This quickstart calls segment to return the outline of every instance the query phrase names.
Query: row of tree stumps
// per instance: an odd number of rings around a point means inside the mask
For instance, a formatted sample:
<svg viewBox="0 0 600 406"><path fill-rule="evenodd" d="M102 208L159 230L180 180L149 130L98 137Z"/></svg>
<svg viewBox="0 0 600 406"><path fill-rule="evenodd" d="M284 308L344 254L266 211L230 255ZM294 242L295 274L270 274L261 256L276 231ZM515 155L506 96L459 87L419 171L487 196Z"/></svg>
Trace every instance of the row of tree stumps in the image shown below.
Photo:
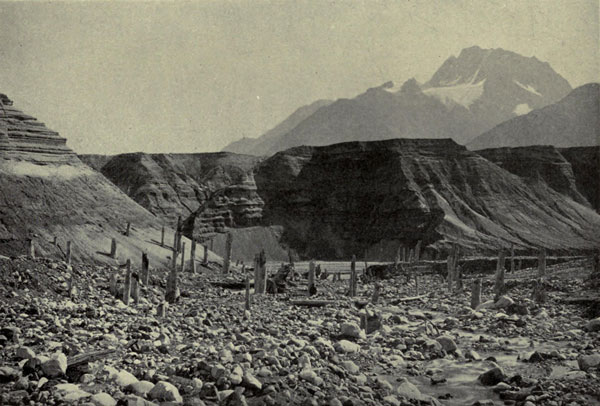
<svg viewBox="0 0 600 406"><path fill-rule="evenodd" d="M532 292L532 299L538 303L543 303L547 296L544 287L544 279L546 276L546 264L547 256L545 248L541 248L538 252L537 273ZM494 301L497 301L502 295L506 293L505 277L506 265L506 251L500 250L498 256L493 288L494 296ZM472 282L471 299L471 308L475 309L481 304L482 278L477 278ZM511 246L510 253L510 268L511 272L515 272L515 265L514 246ZM521 268L520 263L518 268ZM450 272L449 277L450 280Z"/></svg>

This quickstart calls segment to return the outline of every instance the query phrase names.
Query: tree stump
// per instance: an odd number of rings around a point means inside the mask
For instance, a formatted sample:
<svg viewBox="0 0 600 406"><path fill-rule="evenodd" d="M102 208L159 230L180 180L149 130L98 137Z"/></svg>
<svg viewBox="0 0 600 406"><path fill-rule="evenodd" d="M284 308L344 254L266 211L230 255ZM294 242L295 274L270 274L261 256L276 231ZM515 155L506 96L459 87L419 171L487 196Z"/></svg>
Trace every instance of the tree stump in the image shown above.
<svg viewBox="0 0 600 406"><path fill-rule="evenodd" d="M474 280L472 286L471 303L471 307L472 309L476 309L479 305L481 302L482 278L477 278L479 279Z"/></svg>
<svg viewBox="0 0 600 406"><path fill-rule="evenodd" d="M546 276L546 251L543 247L539 250L538 259L538 278L542 278Z"/></svg>
<svg viewBox="0 0 600 406"><path fill-rule="evenodd" d="M206 244L204 244L203 247L203 260L202 264L205 266L209 265L208 264L208 248Z"/></svg>
<svg viewBox="0 0 600 406"><path fill-rule="evenodd" d="M505 282L504 284L505 276L505 260L506 256L505 251L501 250L498 255L497 266L495 277L494 292L495 296L495 300L505 293Z"/></svg>
<svg viewBox="0 0 600 406"><path fill-rule="evenodd" d="M149 262L148 257L146 252L142 252L142 283L146 286L148 286L149 282L150 271L149 268Z"/></svg>
<svg viewBox="0 0 600 406"><path fill-rule="evenodd" d="M115 238L112 238L111 240L111 244L110 257L114 259L117 255L117 243Z"/></svg>
<svg viewBox="0 0 600 406"><path fill-rule="evenodd" d="M29 239L28 242L29 247L28 248L28 255L30 259L35 259L36 257L35 248L35 244L33 239Z"/></svg>
<svg viewBox="0 0 600 406"><path fill-rule="evenodd" d="M132 278L131 263L130 259L127 259L126 266L126 275L123 293L123 302L127 307L129 304L131 289L131 282Z"/></svg>
<svg viewBox="0 0 600 406"><path fill-rule="evenodd" d="M226 241L226 245L224 262L223 271L224 274L228 274L230 270L231 259L232 253L232 248L233 234L230 232L227 233Z"/></svg>
<svg viewBox="0 0 600 406"><path fill-rule="evenodd" d="M310 260L309 265L308 280L307 291L307 295L311 296L310 295L311 290L314 289L315 285L315 262Z"/></svg>
<svg viewBox="0 0 600 406"><path fill-rule="evenodd" d="M196 243L195 239L192 238L190 254L190 272L193 274L197 273L196 272L196 263L195 259L196 253Z"/></svg>
<svg viewBox="0 0 600 406"><path fill-rule="evenodd" d="M165 302L161 302L157 307L157 317L161 317L162 318L166 317L166 315L168 308L168 303Z"/></svg>

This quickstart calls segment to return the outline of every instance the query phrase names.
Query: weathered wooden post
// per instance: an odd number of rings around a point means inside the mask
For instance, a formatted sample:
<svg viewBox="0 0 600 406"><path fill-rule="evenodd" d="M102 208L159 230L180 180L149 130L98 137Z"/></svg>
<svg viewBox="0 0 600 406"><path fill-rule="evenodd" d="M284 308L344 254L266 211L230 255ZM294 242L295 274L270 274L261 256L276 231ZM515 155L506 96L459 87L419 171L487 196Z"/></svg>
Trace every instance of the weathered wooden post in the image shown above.
<svg viewBox="0 0 600 406"><path fill-rule="evenodd" d="M210 251L213 251L214 253L214 237L211 237L210 240Z"/></svg>
<svg viewBox="0 0 600 406"><path fill-rule="evenodd" d="M515 264L514 249L514 245L515 244L511 243L510 256L511 254L510 265L510 272L513 273L515 272Z"/></svg>
<svg viewBox="0 0 600 406"><path fill-rule="evenodd" d="M453 249L449 254L447 258L447 277L448 291L451 292L453 291L454 273L454 256L455 252Z"/></svg>
<svg viewBox="0 0 600 406"><path fill-rule="evenodd" d="M110 257L114 259L115 257L116 259L117 249L117 243L115 238L112 238L111 243Z"/></svg>
<svg viewBox="0 0 600 406"><path fill-rule="evenodd" d="M415 272L414 276L415 280L416 297L417 296L419 296L419 282L418 273Z"/></svg>
<svg viewBox="0 0 600 406"><path fill-rule="evenodd" d="M139 304L139 275L135 274L134 274L131 279L131 296L135 305Z"/></svg>
<svg viewBox="0 0 600 406"><path fill-rule="evenodd" d="M311 260L309 263L308 281L307 290L307 294L309 295L315 284L315 262Z"/></svg>
<svg viewBox="0 0 600 406"><path fill-rule="evenodd" d="M58 241L57 236L54 236L53 241L53 245L56 246L58 245Z"/></svg>
<svg viewBox="0 0 600 406"><path fill-rule="evenodd" d="M352 297L356 296L357 289L357 285L356 264L356 257L354 254L352 257L351 266L351 270L349 284L349 296Z"/></svg>
<svg viewBox="0 0 600 406"><path fill-rule="evenodd" d="M166 317L166 315L168 308L168 303L166 302L162 302L158 305L157 310L157 317L161 317L162 318Z"/></svg>
<svg viewBox="0 0 600 406"><path fill-rule="evenodd" d="M28 240L29 247L28 248L28 254L29 258L34 259L35 259L35 246L33 238L32 238Z"/></svg>
<svg viewBox="0 0 600 406"><path fill-rule="evenodd" d="M141 269L142 276L142 283L146 286L148 286L149 282L150 271L149 268L149 262L148 257L146 252L142 252L142 271Z"/></svg>
<svg viewBox="0 0 600 406"><path fill-rule="evenodd" d="M67 294L69 298L72 298L73 294L74 286L73 287L74 279L73 271L72 269L69 275L69 278L67 282Z"/></svg>
<svg viewBox="0 0 600 406"><path fill-rule="evenodd" d="M196 272L196 263L195 259L196 253L196 247L197 243L196 243L195 239L192 238L190 254L190 272L193 274L197 273Z"/></svg>
<svg viewBox="0 0 600 406"><path fill-rule="evenodd" d="M67 241L66 250L66 262L67 264L71 264L71 241Z"/></svg>
<svg viewBox="0 0 600 406"><path fill-rule="evenodd" d="M415 249L414 261L417 262L421 259L420 258L421 252L420 254L422 242L421 240L418 240Z"/></svg>
<svg viewBox="0 0 600 406"><path fill-rule="evenodd" d="M126 266L126 275L123 293L123 302L127 307L129 304L129 302L131 290L131 281L132 277L131 270L131 263L130 259L127 259Z"/></svg>
<svg viewBox="0 0 600 406"><path fill-rule="evenodd" d="M546 276L546 252L545 248L541 248L539 251L538 258L538 278L542 278Z"/></svg>
<svg viewBox="0 0 600 406"><path fill-rule="evenodd" d="M118 271L111 268L111 271L109 283L109 290L110 294L114 297L117 297L117 273Z"/></svg>
<svg viewBox="0 0 600 406"><path fill-rule="evenodd" d="M176 242L177 251L180 252L181 252L182 235L182 221L181 216L178 216L177 223L176 236L177 244Z"/></svg>
<svg viewBox="0 0 600 406"><path fill-rule="evenodd" d="M228 232L226 238L226 243L225 254L223 272L224 274L228 274L230 270L231 257L232 253L232 246L233 234L230 232Z"/></svg>
<svg viewBox="0 0 600 406"><path fill-rule="evenodd" d="M545 287L543 281L544 280L540 277L538 278L537 278L534 284L532 292L532 300L537 303L543 303L547 300L547 295L545 291Z"/></svg>
<svg viewBox="0 0 600 406"><path fill-rule="evenodd" d="M505 263L506 253L501 249L498 255L497 265L494 288L495 300L501 296L505 291L504 276L505 278Z"/></svg>
<svg viewBox="0 0 600 406"><path fill-rule="evenodd" d="M517 270L521 270L522 268L522 258L519 258L517 268Z"/></svg>
<svg viewBox="0 0 600 406"><path fill-rule="evenodd" d="M399 264L401 260L401 258L403 247L401 243L399 243L394 260L394 268L397 269Z"/></svg>
<svg viewBox="0 0 600 406"><path fill-rule="evenodd" d="M184 272L185 270L185 242L183 242L181 248L181 272Z"/></svg>
<svg viewBox="0 0 600 406"><path fill-rule="evenodd" d="M131 224L130 222L127 222L125 236L130 236Z"/></svg>
<svg viewBox="0 0 600 406"><path fill-rule="evenodd" d="M380 291L380 287L379 283L376 282L374 286L374 289L371 301L373 304L377 304L379 299Z"/></svg>
<svg viewBox="0 0 600 406"><path fill-rule="evenodd" d="M167 284L167 288L165 298L168 303L175 303L177 296L178 284L177 269L177 251L176 246L173 249L173 255L171 271L168 277Z"/></svg>
<svg viewBox="0 0 600 406"><path fill-rule="evenodd" d="M203 247L203 260L202 264L205 266L209 265L208 264L208 249L207 244L204 244Z"/></svg>
<svg viewBox="0 0 600 406"><path fill-rule="evenodd" d="M245 310L251 311L250 310L250 280L245 268L245 264L242 267L242 272L244 273L245 277Z"/></svg>
<svg viewBox="0 0 600 406"><path fill-rule="evenodd" d="M293 266L294 264L294 262L292 254L291 249L288 248L288 263Z"/></svg>
<svg viewBox="0 0 600 406"><path fill-rule="evenodd" d="M366 274L368 268L367 255L367 251L365 248L364 257L364 268L363 275L367 275Z"/></svg>
<svg viewBox="0 0 600 406"><path fill-rule="evenodd" d="M472 285L471 306L472 309L476 309L479 305L481 302L481 298L482 280L483 279L479 278L475 280L474 280Z"/></svg>
<svg viewBox="0 0 600 406"><path fill-rule="evenodd" d="M160 246L163 247L164 247L164 240L165 232L165 228L166 227L162 226L161 233L161 237Z"/></svg>
<svg viewBox="0 0 600 406"><path fill-rule="evenodd" d="M261 253L256 255L254 263L255 274L254 279L255 279L254 284L255 294L264 294L266 290L266 269L265 265L266 263L266 259L264 250L262 250Z"/></svg>

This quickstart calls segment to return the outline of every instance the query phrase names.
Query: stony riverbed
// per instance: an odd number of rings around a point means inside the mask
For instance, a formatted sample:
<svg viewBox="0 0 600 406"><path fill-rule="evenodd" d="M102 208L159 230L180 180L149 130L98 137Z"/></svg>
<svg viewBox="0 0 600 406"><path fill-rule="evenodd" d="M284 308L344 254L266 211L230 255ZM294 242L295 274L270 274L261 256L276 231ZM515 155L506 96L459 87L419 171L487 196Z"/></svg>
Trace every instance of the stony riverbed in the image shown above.
<svg viewBox="0 0 600 406"><path fill-rule="evenodd" d="M209 282L221 279L218 267L201 268L196 275L180 274L181 295L177 303L170 305L164 318L156 316L156 308L164 299L166 271L153 271L150 286L142 287L140 304L126 306L108 293L110 268L22 258L0 259L0 329L0 404L56 405L60 404L115 405L287 405L555 405L600 405L600 320L590 318L585 306L563 302L567 298L583 294L587 288L584 280L589 274L587 261L580 260L549 267L548 300L543 305L530 301L534 271L526 269L506 276L508 291L500 303L486 303L478 310L470 309L470 291L447 293L446 285L439 275L420 275L418 296L414 282L402 277L379 282L382 287L377 304L369 303L375 284L359 284L357 298L346 297L347 281L318 280L316 297L335 301L323 307L291 306L289 298L304 289L300 283L294 293L252 296L251 311L244 310L244 292L213 286ZM491 277L483 283L483 301L493 298ZM370 317L368 336L359 325L366 312ZM74 287L69 298L67 286L72 273Z"/></svg>

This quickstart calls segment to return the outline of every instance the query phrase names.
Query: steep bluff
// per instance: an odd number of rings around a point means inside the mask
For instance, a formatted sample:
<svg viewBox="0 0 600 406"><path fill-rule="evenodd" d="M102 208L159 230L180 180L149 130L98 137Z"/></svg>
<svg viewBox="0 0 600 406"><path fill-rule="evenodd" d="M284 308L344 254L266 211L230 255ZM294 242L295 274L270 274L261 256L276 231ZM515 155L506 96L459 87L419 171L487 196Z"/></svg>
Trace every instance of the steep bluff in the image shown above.
<svg viewBox="0 0 600 406"><path fill-rule="evenodd" d="M587 199L596 211L600 213L600 145L593 147L583 147L563 148L559 149L561 154L566 160L570 162L578 189Z"/></svg>
<svg viewBox="0 0 600 406"><path fill-rule="evenodd" d="M578 188L571 163L555 148L551 146L531 146L527 147L508 148L510 147L475 151L480 155L510 172L517 175L530 184L539 183L545 183L558 192L568 196L578 203L589 206L591 204L580 191L586 188Z"/></svg>
<svg viewBox="0 0 600 406"><path fill-rule="evenodd" d="M4 94L0 93L0 151L5 158L44 162L78 162L77 158L74 152L66 146L66 139L61 137L58 133L49 129L35 118L24 113L13 106L13 101Z"/></svg>
<svg viewBox="0 0 600 406"><path fill-rule="evenodd" d="M135 265L140 263L142 250L147 252L152 267L156 268L169 263L170 249L159 247L160 229L158 219L130 198L100 173L81 162L75 153L67 147L66 140L32 117L17 110L6 96L2 95L0 110L0 255L11 256L24 255L27 251L28 240L33 240L38 255L63 259L67 241L72 241L72 260L93 262L114 265L123 263L130 258ZM110 258L108 254L112 238L116 238L118 246L116 258ZM132 224L130 236L123 235L128 221Z"/></svg>
<svg viewBox="0 0 600 406"><path fill-rule="evenodd" d="M252 170L260 159L252 156L220 152L199 154L155 154L137 153L116 155L105 162L99 157L93 155L80 157L86 162L99 168L101 172L124 192L167 224L176 224L178 215L185 219L191 216L197 217L196 226L196 234L205 234L223 230L227 227L251 226L257 224L261 216L263 203L257 193Z"/></svg>
<svg viewBox="0 0 600 406"><path fill-rule="evenodd" d="M421 239L429 251L443 250L456 241L468 251L493 251L514 243L517 248L526 249L542 246L552 250L585 249L591 248L600 242L600 217L584 202L579 203L543 182L530 183L450 140L399 139L386 141L345 143L322 147L299 147L278 153L260 164L256 173L257 190L265 203L262 220L267 224L284 225L284 240L305 256L331 259L344 258L380 247L386 247L382 257L392 258L399 244L412 246Z"/></svg>

